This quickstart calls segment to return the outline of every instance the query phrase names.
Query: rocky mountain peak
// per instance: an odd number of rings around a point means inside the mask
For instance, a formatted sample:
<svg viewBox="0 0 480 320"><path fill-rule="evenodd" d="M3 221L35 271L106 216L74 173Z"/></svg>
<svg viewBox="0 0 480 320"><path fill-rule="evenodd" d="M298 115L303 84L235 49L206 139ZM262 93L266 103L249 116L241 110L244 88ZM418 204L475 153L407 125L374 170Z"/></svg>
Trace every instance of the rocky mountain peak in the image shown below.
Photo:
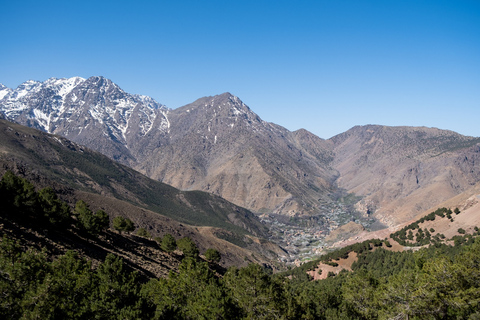
<svg viewBox="0 0 480 320"><path fill-rule="evenodd" d="M28 80L17 87L11 94L13 99L19 99L29 94L33 91L35 91L39 89L40 82L33 80Z"/></svg>
<svg viewBox="0 0 480 320"><path fill-rule="evenodd" d="M246 104L237 97L229 93L224 93L219 95L200 98L192 103L172 111L171 116L177 123L178 134L183 135L189 132L194 132L202 135L214 141L222 136L222 138L239 130L252 132L256 130L261 130L266 123L259 118Z"/></svg>

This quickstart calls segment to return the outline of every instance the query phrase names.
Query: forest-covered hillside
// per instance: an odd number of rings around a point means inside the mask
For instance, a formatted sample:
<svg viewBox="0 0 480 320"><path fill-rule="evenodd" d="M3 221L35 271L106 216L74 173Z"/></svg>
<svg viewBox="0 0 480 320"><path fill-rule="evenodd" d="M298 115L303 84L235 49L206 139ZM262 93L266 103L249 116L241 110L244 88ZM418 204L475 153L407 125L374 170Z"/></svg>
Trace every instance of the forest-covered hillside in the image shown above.
<svg viewBox="0 0 480 320"><path fill-rule="evenodd" d="M380 240L359 244L352 248L360 253L352 272L344 271L336 275L332 274L325 280L313 281L307 274L308 264L285 273L274 273L269 269L257 264L251 264L244 268L223 269L215 263L221 258L212 251L201 256L192 241L177 241L180 250L176 251L181 263L166 277L157 277L135 271L114 254L106 254L101 262L93 264L81 251L72 250L57 255L47 248L37 249L21 237L3 232L6 224L21 224L44 234L57 237L70 232L81 236L93 243L113 226L121 233L123 224L112 224L106 212L91 212L85 202L71 208L64 203L48 188L36 191L28 181L7 172L0 184L0 193L2 202L0 256L0 317L6 319L266 319L475 319L479 318L480 284L480 240L476 239L479 233L463 236L463 241L456 241L451 245L439 242L417 251L393 252L384 249ZM341 258L348 248L323 258L332 260ZM163 251L171 251L172 247L159 243Z"/></svg>

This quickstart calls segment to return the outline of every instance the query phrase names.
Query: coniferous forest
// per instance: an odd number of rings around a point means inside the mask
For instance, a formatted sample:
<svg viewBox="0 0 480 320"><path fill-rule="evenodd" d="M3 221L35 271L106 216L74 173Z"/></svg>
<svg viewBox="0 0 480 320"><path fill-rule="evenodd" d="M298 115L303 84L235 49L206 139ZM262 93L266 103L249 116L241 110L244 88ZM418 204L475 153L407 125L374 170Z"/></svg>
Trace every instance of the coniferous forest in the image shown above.
<svg viewBox="0 0 480 320"><path fill-rule="evenodd" d="M202 258L193 242L187 238L176 241L171 237L165 237L159 244L167 253L178 247L182 252L183 259L178 269L165 278L148 278L141 276L113 254L107 255L101 263L95 265L77 252L71 251L55 256L4 235L0 243L0 318L5 319L480 319L480 242L475 235L466 234L459 239L447 243L435 241L429 246L415 252L411 251L396 252L387 250L388 244L383 241L375 240L350 246L321 258L332 263L354 250L358 258L352 267L353 272L343 271L337 274L331 274L324 280L313 281L306 271L313 268L320 261L315 261L282 273L274 273L269 269L253 263L244 268L232 268L225 270L214 267L221 257L212 249ZM91 212L87 203L80 201L73 207L60 200L51 187L37 191L30 182L7 171L0 183L1 216L2 222L28 221L29 225L51 232L78 232L93 241L110 227L110 219L106 211ZM132 230L131 222L118 220L112 223L119 232ZM407 228L395 236L400 238L407 237ZM453 213L440 211L436 215Z"/></svg>

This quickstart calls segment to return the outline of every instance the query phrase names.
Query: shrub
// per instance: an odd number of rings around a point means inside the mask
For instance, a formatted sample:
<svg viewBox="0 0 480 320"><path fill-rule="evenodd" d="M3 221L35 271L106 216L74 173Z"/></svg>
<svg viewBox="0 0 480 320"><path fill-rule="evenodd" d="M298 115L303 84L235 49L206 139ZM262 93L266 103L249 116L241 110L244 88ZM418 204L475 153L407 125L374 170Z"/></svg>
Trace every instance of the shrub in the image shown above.
<svg viewBox="0 0 480 320"><path fill-rule="evenodd" d="M339 264L333 261L328 261L326 262L325 263L325 264L335 267L339 266L337 265Z"/></svg>
<svg viewBox="0 0 480 320"><path fill-rule="evenodd" d="M151 238L151 234L144 228L139 228L136 233L138 236L147 238Z"/></svg>

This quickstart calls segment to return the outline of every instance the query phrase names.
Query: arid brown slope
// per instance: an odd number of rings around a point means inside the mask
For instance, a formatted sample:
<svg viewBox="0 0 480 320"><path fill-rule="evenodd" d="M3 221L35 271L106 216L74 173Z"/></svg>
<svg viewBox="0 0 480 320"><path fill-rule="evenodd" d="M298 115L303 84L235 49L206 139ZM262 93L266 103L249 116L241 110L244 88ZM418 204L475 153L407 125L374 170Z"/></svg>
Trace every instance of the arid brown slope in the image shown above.
<svg viewBox="0 0 480 320"><path fill-rule="evenodd" d="M333 187L335 172L327 166L330 159L329 143L311 134L304 132L293 133L280 126L263 121L235 96L226 93L218 96L203 98L181 108L169 112L168 117L170 124L168 135L162 132L151 132L149 138L142 140L143 144L136 155L140 164L133 167L149 176L184 190L202 190L216 194L236 204L257 212L277 212L289 214L315 212L318 208L318 199L326 199L328 193Z"/></svg>
<svg viewBox="0 0 480 320"><path fill-rule="evenodd" d="M461 212L457 215L453 214L453 222L446 218L437 218L432 221L426 221L418 225L423 229L428 229L432 228L436 231L432 235L439 233L444 234L448 240L458 234L458 229L463 228L466 232L471 234L476 226L480 228L480 183L477 183L466 191L432 207L420 213L413 218L400 224L384 229L372 232L366 230L355 232L355 234L342 233L341 230L332 232L330 238L337 242L329 244L333 248L344 247L356 243L371 239L389 239L393 247L391 249L396 251L403 250L403 247L395 241L389 238L391 234L437 210L439 208L458 208ZM355 230L350 227L349 231ZM334 238L336 234L338 237Z"/></svg>
<svg viewBox="0 0 480 320"><path fill-rule="evenodd" d="M337 182L340 187L363 197L357 208L366 213L372 214L388 226L393 226L411 219L420 213L468 189L480 180L480 139L462 136L454 132L432 128L369 126L359 126L330 139L335 145L335 159L332 166L339 171L340 176Z"/></svg>

